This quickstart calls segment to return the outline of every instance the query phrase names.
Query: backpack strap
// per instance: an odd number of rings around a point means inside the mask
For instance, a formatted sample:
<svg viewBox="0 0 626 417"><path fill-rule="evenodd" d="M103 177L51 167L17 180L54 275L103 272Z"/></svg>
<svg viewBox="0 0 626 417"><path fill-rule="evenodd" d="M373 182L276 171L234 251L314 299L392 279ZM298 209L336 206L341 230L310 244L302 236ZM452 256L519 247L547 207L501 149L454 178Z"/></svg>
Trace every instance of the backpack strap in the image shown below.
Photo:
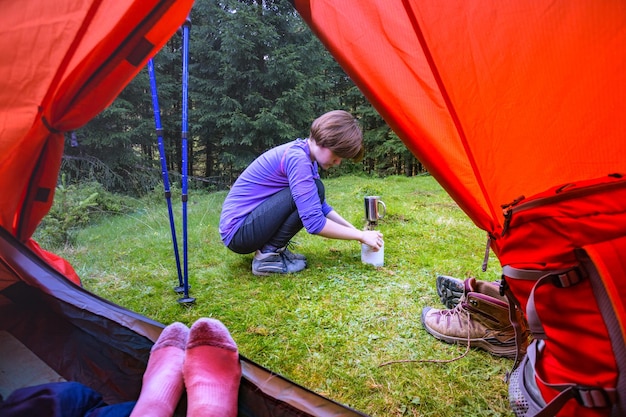
<svg viewBox="0 0 626 417"><path fill-rule="evenodd" d="M543 409L532 417L550 417L555 416L568 400L575 399L580 404L588 408L606 408L614 406L617 402L618 395L616 388L608 388L581 386L574 384L552 384L545 382L536 371L533 375L544 385L561 392L557 396L552 399ZM537 357L543 348L545 342L540 340L531 343L527 351L527 357L533 369L535 369Z"/></svg>
<svg viewBox="0 0 626 417"><path fill-rule="evenodd" d="M576 252L581 263L589 273L593 291L599 308L607 327L617 367L617 386L620 395L611 416L626 416L626 304L626 290L624 286L624 280L626 276L626 236L621 238L589 245Z"/></svg>
<svg viewBox="0 0 626 417"><path fill-rule="evenodd" d="M499 291L501 296L506 296L509 307L509 320L513 327L515 335L516 350L516 354L513 366L514 369L520 364L525 354L522 350L522 346L528 342L522 339L528 338L528 336L522 327L522 321L525 320L523 310L519 301L514 295L511 289L508 285L503 274L501 278ZM507 373L506 379L508 380L511 373Z"/></svg>
<svg viewBox="0 0 626 417"><path fill-rule="evenodd" d="M538 316L535 306L535 293L538 288L547 284L552 284L556 287L561 288L569 287L577 284L583 280L587 275L583 269L578 265L567 269L543 271L520 269L505 265L502 270L503 275L508 278L515 279L527 280L536 282L530 294L526 307L526 317L530 331L535 339L546 340L545 331ZM507 294L510 299L511 294Z"/></svg>

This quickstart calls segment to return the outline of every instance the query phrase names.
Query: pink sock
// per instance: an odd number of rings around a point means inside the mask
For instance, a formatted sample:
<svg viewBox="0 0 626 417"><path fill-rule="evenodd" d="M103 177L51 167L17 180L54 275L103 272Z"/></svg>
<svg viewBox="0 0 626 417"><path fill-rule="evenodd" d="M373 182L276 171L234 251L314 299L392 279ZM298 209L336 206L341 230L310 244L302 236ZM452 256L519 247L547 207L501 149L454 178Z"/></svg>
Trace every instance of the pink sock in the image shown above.
<svg viewBox="0 0 626 417"><path fill-rule="evenodd" d="M143 377L143 382L139 398L133 409L130 417L172 417L184 389L182 371L189 330L184 324L176 322L165 328L152 348L147 367Z"/></svg>
<svg viewBox="0 0 626 417"><path fill-rule="evenodd" d="M187 417L237 417L238 393L241 375L241 366L239 361L238 348L224 324L215 319L201 318L192 325L189 336L183 370L188 402Z"/></svg>

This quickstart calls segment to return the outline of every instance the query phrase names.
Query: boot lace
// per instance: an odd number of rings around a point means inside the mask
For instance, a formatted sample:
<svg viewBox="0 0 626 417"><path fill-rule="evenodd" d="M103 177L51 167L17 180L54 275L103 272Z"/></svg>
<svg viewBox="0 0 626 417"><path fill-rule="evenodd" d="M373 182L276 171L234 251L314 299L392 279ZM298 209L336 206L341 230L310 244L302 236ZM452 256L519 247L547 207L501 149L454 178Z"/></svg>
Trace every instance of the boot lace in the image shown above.
<svg viewBox="0 0 626 417"><path fill-rule="evenodd" d="M441 310L440 312L442 316L447 316L464 315L468 322L467 331L467 345L465 350L462 354L450 359L414 359L396 360L385 362L379 365L379 367L397 363L450 363L463 358L469 353L470 349L471 332L469 324L470 316L469 312L462 308L463 299L454 309Z"/></svg>

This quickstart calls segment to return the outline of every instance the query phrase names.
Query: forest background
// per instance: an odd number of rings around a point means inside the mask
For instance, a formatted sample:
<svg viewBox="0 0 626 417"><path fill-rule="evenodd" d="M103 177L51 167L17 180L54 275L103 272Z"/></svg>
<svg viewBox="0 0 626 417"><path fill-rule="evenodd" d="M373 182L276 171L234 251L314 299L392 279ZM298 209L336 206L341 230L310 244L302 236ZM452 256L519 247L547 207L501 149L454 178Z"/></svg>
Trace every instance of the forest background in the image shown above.
<svg viewBox="0 0 626 417"><path fill-rule="evenodd" d="M296 12L288 0L196 0L189 18L187 149L184 162L182 152L183 30L179 31L153 59L160 119L167 166L174 183L182 170L183 162L187 164L189 186L215 190L227 188L250 162L267 149L300 137L307 137L311 122L326 111L340 109L351 112L360 122L364 132L366 158L358 164L346 162L331 175L364 173L377 176L398 175L412 176L423 172L423 168L373 108ZM129 84L112 105L80 130L68 134L62 172L65 183L96 181L109 191L143 195L161 184L160 158L155 131L155 114L148 72L146 68Z"/></svg>

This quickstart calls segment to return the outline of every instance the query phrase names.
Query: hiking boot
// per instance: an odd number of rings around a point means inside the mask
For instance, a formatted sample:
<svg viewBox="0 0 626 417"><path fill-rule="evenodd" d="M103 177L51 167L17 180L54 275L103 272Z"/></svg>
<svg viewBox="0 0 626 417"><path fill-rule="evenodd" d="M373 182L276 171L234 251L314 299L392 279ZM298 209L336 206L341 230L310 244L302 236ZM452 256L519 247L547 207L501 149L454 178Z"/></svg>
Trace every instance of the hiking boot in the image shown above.
<svg viewBox="0 0 626 417"><path fill-rule="evenodd" d="M252 261L252 274L259 276L265 276L273 274L285 274L298 272L306 268L306 261L295 259L291 260L282 252L277 252L263 253L257 250Z"/></svg>
<svg viewBox="0 0 626 417"><path fill-rule="evenodd" d="M465 287L464 280L446 275L439 275L436 279L436 285L437 293L441 301L447 308L452 309L459 303L465 291ZM499 292L499 281L497 282L486 282L486 284L492 284Z"/></svg>
<svg viewBox="0 0 626 417"><path fill-rule="evenodd" d="M438 339L448 343L466 345L483 349L495 356L514 358L518 352L514 328L509 319L509 304L506 297L500 295L499 289L494 283L478 281L474 278L468 278L464 283L464 294L455 308L442 310L426 307L422 311L421 320L426 331ZM520 314L518 314L523 333L521 340L520 353L524 353L528 342L528 332L527 327Z"/></svg>
<svg viewBox="0 0 626 417"><path fill-rule="evenodd" d="M459 302L464 293L465 286L463 280L449 276L443 275L439 275L436 279L436 285L437 293L441 301L445 306L446 308L451 309L455 307Z"/></svg>

